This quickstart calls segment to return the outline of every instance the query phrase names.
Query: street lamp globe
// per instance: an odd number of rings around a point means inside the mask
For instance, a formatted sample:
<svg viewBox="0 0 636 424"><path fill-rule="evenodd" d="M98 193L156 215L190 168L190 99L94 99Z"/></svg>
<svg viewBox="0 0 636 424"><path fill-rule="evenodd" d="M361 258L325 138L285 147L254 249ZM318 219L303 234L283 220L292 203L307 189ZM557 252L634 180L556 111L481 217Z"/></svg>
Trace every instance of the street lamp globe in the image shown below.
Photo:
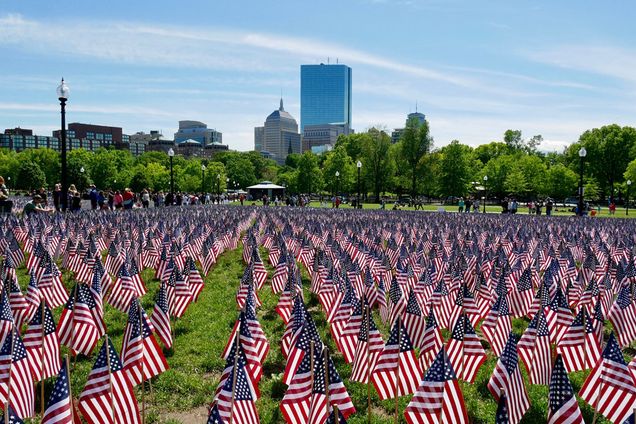
<svg viewBox="0 0 636 424"><path fill-rule="evenodd" d="M56 91L59 99L62 100L62 99L67 100L69 96L70 92L70 90L68 86L65 82L63 78L62 77L61 84L58 86Z"/></svg>
<svg viewBox="0 0 636 424"><path fill-rule="evenodd" d="M170 148L167 153L169 157L174 157L175 153L173 149L171 148Z"/></svg>
<svg viewBox="0 0 636 424"><path fill-rule="evenodd" d="M362 163L359 159L357 162L357 168L361 168L362 167Z"/></svg>
<svg viewBox="0 0 636 424"><path fill-rule="evenodd" d="M204 171L206 170L206 167L203 163L201 166L201 170Z"/></svg>
<svg viewBox="0 0 636 424"><path fill-rule="evenodd" d="M629 186L631 186L632 182L631 180L627 180L626 184Z"/></svg>
<svg viewBox="0 0 636 424"><path fill-rule="evenodd" d="M487 182L488 178L487 174L486 176L485 174L483 178L484 182Z"/></svg>
<svg viewBox="0 0 636 424"><path fill-rule="evenodd" d="M220 174L217 174L217 179L221 180L219 179L221 178Z"/></svg>
<svg viewBox="0 0 636 424"><path fill-rule="evenodd" d="M340 175L339 171L336 171L335 174L336 177L339 177Z"/></svg>
<svg viewBox="0 0 636 424"><path fill-rule="evenodd" d="M80 169L80 173L84 173L85 171L84 167L81 167Z"/></svg>
<svg viewBox="0 0 636 424"><path fill-rule="evenodd" d="M579 157L584 158L586 157L587 153L586 149L584 148L586 147L582 147L579 151L578 153Z"/></svg>

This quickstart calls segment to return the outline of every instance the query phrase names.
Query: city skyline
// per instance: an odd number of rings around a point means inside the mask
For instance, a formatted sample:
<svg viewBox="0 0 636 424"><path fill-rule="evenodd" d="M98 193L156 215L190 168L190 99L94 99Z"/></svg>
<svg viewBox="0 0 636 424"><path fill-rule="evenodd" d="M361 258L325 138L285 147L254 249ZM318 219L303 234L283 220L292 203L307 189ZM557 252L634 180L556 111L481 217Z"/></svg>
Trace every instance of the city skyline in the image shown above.
<svg viewBox="0 0 636 424"><path fill-rule="evenodd" d="M48 135L59 126L59 108L54 90L63 76L72 88L67 110L69 121L122 127L127 135L140 131L161 130L165 136L176 132L180 120L199 120L223 133L224 143L236 150L252 150L255 130L283 94L289 113L300 120L300 65L339 60L354 71L352 125L358 133L373 125L384 125L388 131L402 127L407 114L417 109L426 115L437 147L456 139L473 146L501 139L505 129L521 129L526 137L541 133L545 140L541 150L560 150L586 130L606 124L636 125L633 33L629 30L636 5L622 4L610 8L601 4L565 2L547 5L526 1L510 4L499 0L480 5L465 1L357 0L345 4L333 2L294 7L297 3L281 1L276 8L256 2L216 4L189 2L179 6L163 0L149 5L117 1L106 4L89 4L61 1L52 9L32 0L0 7L0 53L3 58L3 94L0 98L0 126L32 128L36 134ZM191 20L193 9L201 19Z"/></svg>

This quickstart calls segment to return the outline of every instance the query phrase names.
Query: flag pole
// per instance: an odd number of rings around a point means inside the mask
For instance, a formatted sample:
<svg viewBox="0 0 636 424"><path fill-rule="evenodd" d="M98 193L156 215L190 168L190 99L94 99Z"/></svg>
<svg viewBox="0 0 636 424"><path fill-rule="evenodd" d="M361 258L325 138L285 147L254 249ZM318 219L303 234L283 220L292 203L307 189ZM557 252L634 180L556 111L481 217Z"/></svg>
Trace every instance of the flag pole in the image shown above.
<svg viewBox="0 0 636 424"><path fill-rule="evenodd" d="M144 329L142 321L143 320L142 307L141 303L138 298L137 300L139 312L139 327L141 342L140 347L141 345L141 389L142 411L142 424L145 424L145 419L146 415L145 412L146 408L145 404L144 385L144 361L145 363L144 356L144 343L143 339Z"/></svg>
<svg viewBox="0 0 636 424"><path fill-rule="evenodd" d="M237 376L236 369L238 365L239 351L240 345L240 341L239 339L241 335L237 334L235 340L237 348L235 354L234 366L232 370L232 375L233 379L232 384L231 398L230 409L230 415L229 424L232 424L233 420L233 416L234 402L235 392L237 381ZM237 329L240 333L240 321L239 321Z"/></svg>
<svg viewBox="0 0 636 424"><path fill-rule="evenodd" d="M45 300L41 298L41 373L42 371L41 380L41 409L42 417L44 417L45 409L45 402L44 398L45 392L44 384L45 380L44 376L45 358Z"/></svg>
<svg viewBox="0 0 636 424"><path fill-rule="evenodd" d="M75 339L75 329L74 325L75 321L75 314L77 299L77 294L79 283L80 282L77 282L74 289L73 302L73 307L71 319L71 340L74 341ZM71 351L73 354L73 370L75 369L78 353L72 348L71 347Z"/></svg>
<svg viewBox="0 0 636 424"><path fill-rule="evenodd" d="M71 417L75 417L75 408L71 386L70 373L70 362L68 354L67 353L64 357L65 362L67 370L67 382L70 400L71 412Z"/></svg>
<svg viewBox="0 0 636 424"><path fill-rule="evenodd" d="M111 412L111 416L114 423L115 421L114 400L113 393L112 374L111 370L110 351L110 347L109 338L108 334L105 335L106 351L106 355L108 371L109 385L110 402Z"/></svg>
<svg viewBox="0 0 636 424"><path fill-rule="evenodd" d="M399 398L398 394L399 390L400 370L400 353L401 331L401 327L400 318L398 315L397 319L398 333L398 339L397 337L398 345L398 351L396 369L396 374L395 397L395 424L398 424L399 420Z"/></svg>
<svg viewBox="0 0 636 424"><path fill-rule="evenodd" d="M5 405L4 418L5 424L9 424L10 421L9 412L11 389L11 373L13 361L13 357L15 340L15 326L12 326L11 333L12 338L11 343L11 352L8 370L9 370L8 375L7 391L6 398L7 400Z"/></svg>
<svg viewBox="0 0 636 424"><path fill-rule="evenodd" d="M325 381L325 392L326 400L327 418L329 415L330 404L329 387L329 367L328 363L329 357L329 350L327 346L325 345L323 349L324 355Z"/></svg>
<svg viewBox="0 0 636 424"><path fill-rule="evenodd" d="M368 420L368 424L371 424L371 376L372 372L370 362L370 328L369 330L370 322L370 305L365 305L366 318L367 326L367 344L366 351L367 361L366 359L367 367L367 398Z"/></svg>
<svg viewBox="0 0 636 424"><path fill-rule="evenodd" d="M334 413L334 418L335 424L339 424L339 418L338 405L334 405L333 409Z"/></svg>
<svg viewBox="0 0 636 424"><path fill-rule="evenodd" d="M315 349L314 341L310 341L310 380L312 389L313 391L314 379L314 347Z"/></svg>

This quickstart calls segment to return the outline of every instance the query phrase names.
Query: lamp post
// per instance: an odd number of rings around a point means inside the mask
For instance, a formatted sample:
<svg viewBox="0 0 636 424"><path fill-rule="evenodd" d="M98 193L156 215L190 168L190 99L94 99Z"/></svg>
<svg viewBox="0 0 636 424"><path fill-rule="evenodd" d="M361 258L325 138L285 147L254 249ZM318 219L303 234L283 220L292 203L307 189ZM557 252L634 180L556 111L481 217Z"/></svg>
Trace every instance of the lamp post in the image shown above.
<svg viewBox="0 0 636 424"><path fill-rule="evenodd" d="M628 215L629 209L629 198L630 190L632 182L631 180L627 180L626 182L627 186L626 195L626 215Z"/></svg>
<svg viewBox="0 0 636 424"><path fill-rule="evenodd" d="M202 187L201 189L202 195L205 195L205 173L206 167L203 163L201 166L202 174Z"/></svg>
<svg viewBox="0 0 636 424"><path fill-rule="evenodd" d="M11 178L9 175L7 178L7 189L10 190L11 188L10 181L11 183Z"/></svg>
<svg viewBox="0 0 636 424"><path fill-rule="evenodd" d="M361 196L360 191L361 187L360 182L360 177L362 164L360 160L358 160L356 166L357 164L357 168L358 176L357 174L358 179L357 183L358 187L357 206L360 209L362 209L361 200Z"/></svg>
<svg viewBox="0 0 636 424"><path fill-rule="evenodd" d="M577 211L579 216L585 215L583 209L584 205L583 193L584 194L583 184L584 162L587 152L584 146L578 152L580 159L580 164L579 187L579 196L578 209Z"/></svg>
<svg viewBox="0 0 636 424"><path fill-rule="evenodd" d="M339 171L336 171L335 174L337 180L336 181L336 187L335 198L337 199L339 191L339 184L340 178L339 180L340 175Z"/></svg>
<svg viewBox="0 0 636 424"><path fill-rule="evenodd" d="M172 199L174 200L174 187L173 166L173 158L175 153L173 149L171 147L168 151L169 160L170 164L170 190Z"/></svg>
<svg viewBox="0 0 636 424"><path fill-rule="evenodd" d="M217 188L218 204L220 204L220 182L221 176L220 174L221 173L217 174Z"/></svg>
<svg viewBox="0 0 636 424"><path fill-rule="evenodd" d="M61 108L61 130L60 132L61 144L61 202L63 211L67 211L68 201L68 183L67 166L66 143L66 133L65 110L66 102L68 98L70 91L63 78L62 78L61 83L57 88L57 93Z"/></svg>
<svg viewBox="0 0 636 424"><path fill-rule="evenodd" d="M484 189L483 208L483 212L485 215L486 211L486 204L487 196L486 185L488 180L488 176L486 175L485 174L483 178L484 184Z"/></svg>

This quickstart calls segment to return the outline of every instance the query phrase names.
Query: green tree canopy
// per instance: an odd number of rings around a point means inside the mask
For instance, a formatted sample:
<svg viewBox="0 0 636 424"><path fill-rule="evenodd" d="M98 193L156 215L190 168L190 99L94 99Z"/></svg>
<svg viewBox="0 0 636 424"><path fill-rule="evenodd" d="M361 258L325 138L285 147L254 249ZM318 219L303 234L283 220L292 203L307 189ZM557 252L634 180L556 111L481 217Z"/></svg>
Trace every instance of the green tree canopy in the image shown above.
<svg viewBox="0 0 636 424"><path fill-rule="evenodd" d="M412 196L416 196L417 192L417 181L420 169L419 166L423 156L427 154L432 146L433 140L430 135L428 122L421 123L416 117L408 119L399 144L400 148L400 157L401 161L407 170L407 174L410 179L411 183L410 187Z"/></svg>

